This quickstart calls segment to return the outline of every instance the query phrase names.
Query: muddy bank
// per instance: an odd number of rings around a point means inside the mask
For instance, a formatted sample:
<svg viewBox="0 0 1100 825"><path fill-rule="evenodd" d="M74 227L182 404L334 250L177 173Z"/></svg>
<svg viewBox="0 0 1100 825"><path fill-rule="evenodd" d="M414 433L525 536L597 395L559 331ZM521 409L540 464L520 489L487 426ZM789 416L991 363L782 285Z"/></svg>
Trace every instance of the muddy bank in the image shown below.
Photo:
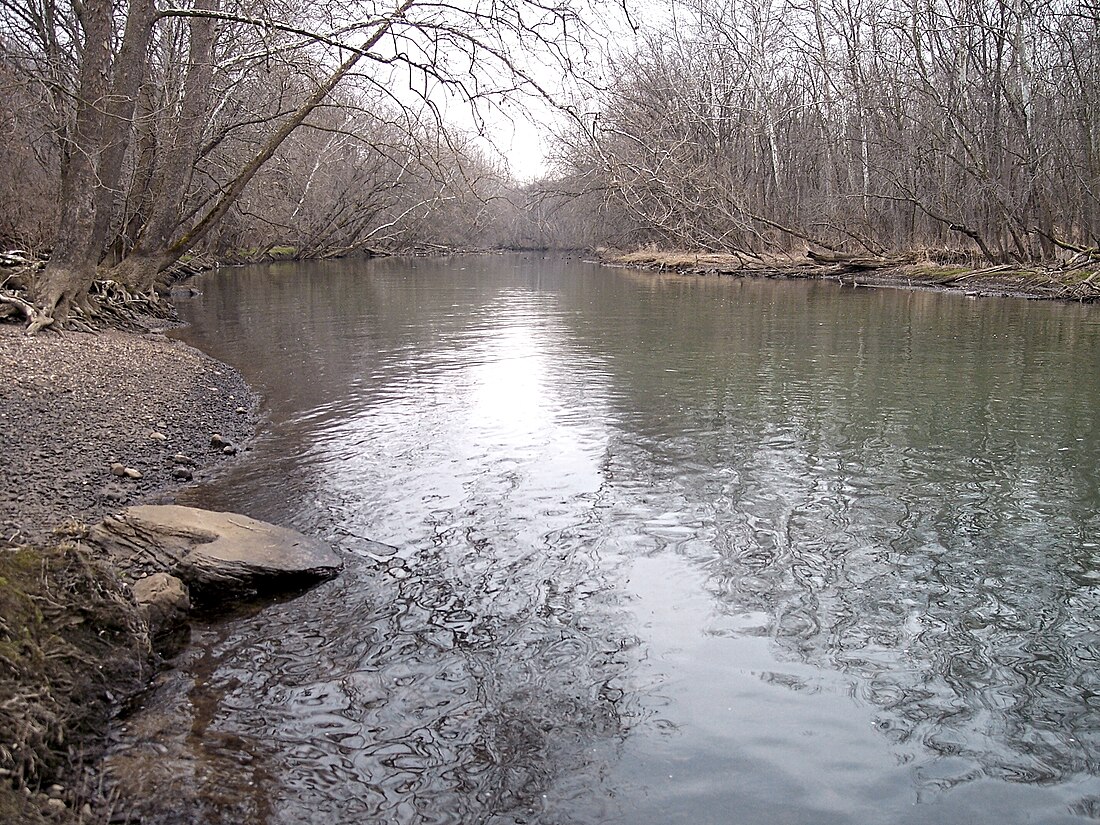
<svg viewBox="0 0 1100 825"><path fill-rule="evenodd" d="M130 697L145 687L157 667L146 623L115 568L80 545L81 524L92 524L130 504L171 501L182 487L206 479L245 450L257 422L257 400L238 372L161 333L138 334L118 332L24 335L21 326L0 323L0 685L0 822L104 822L119 813L93 767L105 747L109 721Z"/></svg>
<svg viewBox="0 0 1100 825"><path fill-rule="evenodd" d="M1060 268L1030 268L1005 265L981 268L924 261L822 255L762 261L729 253L700 253L652 250L629 252L605 250L599 253L599 261L605 265L637 268L684 274L771 278L830 280L852 287L885 287L955 292L977 297L990 296L1092 302L1100 300L1100 261Z"/></svg>

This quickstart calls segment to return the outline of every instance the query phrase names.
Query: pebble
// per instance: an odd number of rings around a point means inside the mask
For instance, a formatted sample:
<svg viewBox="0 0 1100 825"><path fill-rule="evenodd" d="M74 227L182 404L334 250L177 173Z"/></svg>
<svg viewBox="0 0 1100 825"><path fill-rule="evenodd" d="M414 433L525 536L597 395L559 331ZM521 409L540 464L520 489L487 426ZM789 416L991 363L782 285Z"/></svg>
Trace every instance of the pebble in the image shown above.
<svg viewBox="0 0 1100 825"><path fill-rule="evenodd" d="M197 462L193 459L186 455L181 453L176 453L171 459L173 463L192 467L197 466Z"/></svg>
<svg viewBox="0 0 1100 825"><path fill-rule="evenodd" d="M227 445L223 447L222 452L224 455L231 456L237 454L237 448L232 445Z"/></svg>
<svg viewBox="0 0 1100 825"><path fill-rule="evenodd" d="M53 784L47 790L47 795L53 799L61 799L64 793L64 787L58 784Z"/></svg>
<svg viewBox="0 0 1100 825"><path fill-rule="evenodd" d="M156 431L152 431L149 436L153 441L163 442L167 441L167 436L160 432Z"/></svg>
<svg viewBox="0 0 1100 825"><path fill-rule="evenodd" d="M218 449L231 445L229 441L219 434L214 434L211 438L210 443L211 447Z"/></svg>
<svg viewBox="0 0 1100 825"><path fill-rule="evenodd" d="M126 469L124 465L117 462L112 464L110 468L112 473L117 476L122 477L126 475Z"/></svg>
<svg viewBox="0 0 1100 825"><path fill-rule="evenodd" d="M52 798L47 801L46 805L48 809L59 812L66 810L67 807L65 802L60 799Z"/></svg>
<svg viewBox="0 0 1100 825"><path fill-rule="evenodd" d="M105 486L100 492L99 496L103 501L110 502L120 502L126 499L126 494L121 490L113 486Z"/></svg>
<svg viewBox="0 0 1100 825"><path fill-rule="evenodd" d="M173 472L173 476L176 480L185 481L189 481L193 480L193 474L191 470L184 467L176 467Z"/></svg>
<svg viewBox="0 0 1100 825"><path fill-rule="evenodd" d="M124 475L129 478L135 480L143 478L143 474L135 468L125 468Z"/></svg>
<svg viewBox="0 0 1100 825"><path fill-rule="evenodd" d="M247 409L243 407L237 407L235 410L236 414L242 415L247 414Z"/></svg>

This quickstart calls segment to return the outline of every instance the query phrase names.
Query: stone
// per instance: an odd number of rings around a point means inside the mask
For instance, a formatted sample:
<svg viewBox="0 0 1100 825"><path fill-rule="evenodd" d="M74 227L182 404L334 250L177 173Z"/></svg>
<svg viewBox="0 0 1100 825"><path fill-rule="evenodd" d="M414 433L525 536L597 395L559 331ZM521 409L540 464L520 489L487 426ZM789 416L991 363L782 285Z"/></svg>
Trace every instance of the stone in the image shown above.
<svg viewBox="0 0 1100 825"><path fill-rule="evenodd" d="M64 787L59 784L52 784L47 790L47 794L50 798L57 799L61 799L64 794Z"/></svg>
<svg viewBox="0 0 1100 825"><path fill-rule="evenodd" d="M189 481L193 480L193 474L191 470L181 466L175 468L173 471L173 478L180 481Z"/></svg>
<svg viewBox="0 0 1100 825"><path fill-rule="evenodd" d="M122 501L127 497L127 493L113 483L105 486L99 491L99 498L106 502L117 502Z"/></svg>
<svg viewBox="0 0 1100 825"><path fill-rule="evenodd" d="M152 431L149 436L152 440L163 443L167 441L167 436L159 431Z"/></svg>
<svg viewBox="0 0 1100 825"><path fill-rule="evenodd" d="M135 468L130 468L128 467L124 469L123 473L125 477L136 480L143 478L143 474Z"/></svg>
<svg viewBox="0 0 1100 825"><path fill-rule="evenodd" d="M247 414L247 409L244 407L237 407L235 411L237 415L243 415Z"/></svg>
<svg viewBox="0 0 1100 825"><path fill-rule="evenodd" d="M116 462L111 464L110 469L112 473L116 476L122 477L126 475L126 469L124 465L120 463Z"/></svg>
<svg viewBox="0 0 1100 825"><path fill-rule="evenodd" d="M222 448L230 445L229 441L219 434L214 434L211 438L210 443L211 447L217 449L222 449Z"/></svg>
<svg viewBox="0 0 1100 825"><path fill-rule="evenodd" d="M177 577L187 585L193 601L211 603L226 595L303 589L319 581L336 575L343 566L339 556L326 543L289 529L236 514L214 512L177 505L146 505L131 507L90 528L85 541L104 550L127 575L135 578L159 572Z"/></svg>
<svg viewBox="0 0 1100 825"><path fill-rule="evenodd" d="M232 445L227 445L222 448L222 454L229 456L236 455L237 453L237 448Z"/></svg>
<svg viewBox="0 0 1100 825"><path fill-rule="evenodd" d="M179 465L183 465L191 467L197 466L197 462L193 459L186 455L181 453L178 453L172 456L172 462Z"/></svg>
<svg viewBox="0 0 1100 825"><path fill-rule="evenodd" d="M149 626L154 648L166 656L177 652L187 640L190 628L188 618L191 606L188 589L180 579L167 573L160 572L138 579L131 588L135 600Z"/></svg>
<svg viewBox="0 0 1100 825"><path fill-rule="evenodd" d="M52 812L60 812L65 811L67 807L65 802L62 799L51 798L46 801L46 807Z"/></svg>

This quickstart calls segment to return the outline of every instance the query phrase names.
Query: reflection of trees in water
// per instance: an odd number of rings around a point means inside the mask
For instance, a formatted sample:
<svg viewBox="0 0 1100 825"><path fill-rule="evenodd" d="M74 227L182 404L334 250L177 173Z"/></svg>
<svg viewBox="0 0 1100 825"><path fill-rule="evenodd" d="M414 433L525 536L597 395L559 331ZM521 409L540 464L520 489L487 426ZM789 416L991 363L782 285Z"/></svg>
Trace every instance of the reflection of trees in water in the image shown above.
<svg viewBox="0 0 1100 825"><path fill-rule="evenodd" d="M501 531L505 486L447 504L454 521L481 526L492 541L439 527L434 549L419 554L414 565L377 575L356 569L292 609L273 609L229 632L208 688L222 693L214 729L256 739L282 784L287 822L352 817L401 821L507 821L541 805L542 794L589 788L639 711L628 686L631 658L606 572L586 549L602 545L633 552L674 544L706 571L714 605L773 638L779 656L846 673L857 696L878 706L878 724L929 787L985 775L1042 783L1078 771L1096 773L1097 549L1081 546L1099 541L1095 469L1100 463L1093 408L1080 405L1097 394L1096 371L1079 368L1080 387L1065 392L1066 364L1095 364L1094 339L1046 308L861 291L850 296L825 287L664 279L651 291L623 285L613 273L588 271L551 285L570 346L599 365L600 418L611 438L602 514L524 555L517 535ZM279 288L322 318L321 334L343 339L325 314L336 304L370 316L361 348L343 347L335 366L300 358L289 371L258 338L249 357L328 415L326 390L357 377L356 389L407 380L409 362L377 358L427 336L421 349L444 348L466 329L470 285L456 275L452 294L426 283L379 280L369 301L341 279L335 303L289 282ZM367 503L361 490L400 482L364 463L345 471L298 462L266 472L293 485L268 506L311 515L323 531L342 520L352 524ZM777 670L762 677L798 689L819 688ZM317 507L284 501L324 494Z"/></svg>
<svg viewBox="0 0 1100 825"><path fill-rule="evenodd" d="M568 788L593 781L627 732L631 719L623 683L630 670L631 642L620 637L617 609L596 559L579 540L556 541L553 554L495 547L471 534L448 531L438 536L438 544L407 563L395 559L379 570L358 566L311 596L324 619L299 627L302 610L273 608L234 629L215 654L221 663L212 669L203 691L218 696L219 719L205 736L231 734L258 740L281 797L275 807L288 823L362 814L370 821L505 822L540 813L553 786Z"/></svg>
<svg viewBox="0 0 1100 825"><path fill-rule="evenodd" d="M1098 722L1100 579L1095 549L1080 549L1081 536L1098 537L1097 523L1066 468L1037 452L1010 462L981 464L982 455L927 456L928 450L880 440L862 455L849 443L842 450L801 422L792 422L769 434L737 443L755 445L734 456L727 446L694 444L692 450L724 449L735 481L717 487L712 476L679 475L685 501L714 501L712 510L700 518L713 531L704 547L695 544L693 555L709 572L708 585L720 612L765 615L758 632L771 636L781 656L850 674L857 696L879 707L879 729L922 766L917 773L928 785L945 786L984 775L1012 781L1047 783L1077 772L1100 773ZM958 762L932 767L937 757L962 757ZM785 685L791 677L774 672L764 677ZM796 677L790 687L813 689Z"/></svg>
<svg viewBox="0 0 1100 825"><path fill-rule="evenodd" d="M878 706L877 723L929 788L983 776L1023 782L1052 782L1076 773L1100 774L1100 618L1100 500L1097 496L1096 376L1073 365L1096 363L1087 328L1048 308L1008 302L983 306L926 295L871 293L850 296L834 291L741 283L724 290L711 283L676 301L682 283L673 278L649 291L623 291L607 301L631 301L623 313L640 320L636 334L615 346L606 335L617 413L631 428L615 444L614 475L640 489L666 491L651 512L672 512L693 534L688 540L649 531L660 545L674 545L705 569L716 609L739 618L735 626L772 638L779 656L848 674L857 697ZM817 689L803 678L777 672L762 677L798 689ZM622 512L628 514L633 490L619 489ZM661 317L659 345L648 322ZM1069 372L1080 380L1067 389Z"/></svg>

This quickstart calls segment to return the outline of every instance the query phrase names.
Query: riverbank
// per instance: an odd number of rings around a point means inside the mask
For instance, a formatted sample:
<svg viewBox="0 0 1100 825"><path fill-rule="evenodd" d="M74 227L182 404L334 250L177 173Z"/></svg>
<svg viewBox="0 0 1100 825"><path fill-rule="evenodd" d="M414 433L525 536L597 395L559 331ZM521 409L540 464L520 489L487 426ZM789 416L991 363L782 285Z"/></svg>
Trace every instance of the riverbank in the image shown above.
<svg viewBox="0 0 1100 825"><path fill-rule="evenodd" d="M918 289L960 293L975 297L993 296L1083 302L1100 301L1100 261L1092 260L1059 268L1032 268L1007 265L979 268L926 261L821 254L804 257L777 258L761 261L728 253L700 253L660 250L640 250L632 252L601 250L597 256L603 265L654 270L681 274L822 280L834 280L846 286Z"/></svg>
<svg viewBox="0 0 1100 825"><path fill-rule="evenodd" d="M182 485L199 481L231 458L223 447L212 447L210 438L217 433L240 450L255 429L257 401L238 372L159 332L140 334L117 332L24 335L21 326L0 324L0 409L0 455L4 456L4 473L0 475L0 530L7 545L45 540L56 526L71 520L93 523L110 511L136 503L168 500ZM135 473L116 475L118 465Z"/></svg>
<svg viewBox="0 0 1100 825"><path fill-rule="evenodd" d="M257 422L257 400L237 371L160 332L142 334L117 332L24 335L22 325L0 324L0 454L4 460L0 483L0 694L6 697L0 708L0 822L101 822L110 815L110 799L87 768L102 753L110 717L149 680L153 663L147 632L128 591L110 567L69 540L107 514L133 504L172 501L182 487L209 478L246 447Z"/></svg>

